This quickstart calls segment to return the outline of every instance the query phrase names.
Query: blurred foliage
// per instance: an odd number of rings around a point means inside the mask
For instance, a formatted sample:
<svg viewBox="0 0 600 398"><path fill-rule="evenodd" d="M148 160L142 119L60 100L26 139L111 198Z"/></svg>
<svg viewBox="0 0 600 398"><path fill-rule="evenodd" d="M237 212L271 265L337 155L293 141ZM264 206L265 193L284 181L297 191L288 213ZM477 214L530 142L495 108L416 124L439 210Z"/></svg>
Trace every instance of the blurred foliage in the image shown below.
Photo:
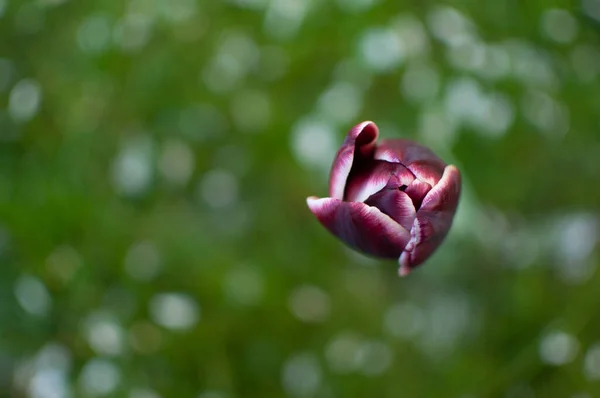
<svg viewBox="0 0 600 398"><path fill-rule="evenodd" d="M88 1L50 0L0 0L0 395L15 397L221 397L600 397L600 338L598 253L600 68L599 1L451 1L447 3L373 0ZM305 196L325 195L328 167L348 128L367 118L380 124L383 136L412 138L432 147L443 158L458 165L464 175L464 192L455 225L443 247L421 268L403 280L396 276L396 265L360 257L329 236L305 207Z"/></svg>

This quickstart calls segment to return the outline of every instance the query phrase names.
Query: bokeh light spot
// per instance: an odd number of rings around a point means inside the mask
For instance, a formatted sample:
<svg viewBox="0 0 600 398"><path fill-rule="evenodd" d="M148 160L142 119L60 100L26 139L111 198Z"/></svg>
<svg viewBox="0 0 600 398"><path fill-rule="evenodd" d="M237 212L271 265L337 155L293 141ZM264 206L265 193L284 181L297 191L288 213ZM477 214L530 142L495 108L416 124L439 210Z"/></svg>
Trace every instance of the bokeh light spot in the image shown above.
<svg viewBox="0 0 600 398"><path fill-rule="evenodd" d="M572 361L577 354L579 348L579 344L575 337L572 335L562 331L551 331L542 338L539 348L539 354L543 362L556 366L563 365Z"/></svg>
<svg viewBox="0 0 600 398"><path fill-rule="evenodd" d="M308 397L316 393L321 384L322 378L322 374L320 365L317 359L313 354L307 353L301 353L294 355L286 360L283 366L282 375L282 382L284 390L290 395L296 397Z"/></svg>
<svg viewBox="0 0 600 398"><path fill-rule="evenodd" d="M120 383L121 381L121 370L111 361L99 358L93 358L84 365L79 377L79 382L84 393L94 396L105 396L113 393Z"/></svg>
<svg viewBox="0 0 600 398"><path fill-rule="evenodd" d="M87 17L80 25L77 31L77 42L81 50L86 53L95 54L99 54L105 51L110 45L112 30L111 20L105 15L99 14Z"/></svg>
<svg viewBox="0 0 600 398"><path fill-rule="evenodd" d="M327 89L320 97L319 102L323 114L331 118L335 121L341 124L350 123L355 119L361 108L362 104L362 92L354 85L347 82L337 82Z"/></svg>
<svg viewBox="0 0 600 398"><path fill-rule="evenodd" d="M235 175L226 170L221 170L215 169L207 172L201 179L198 188L198 194L211 208L225 208L230 207L236 203L238 198L238 181Z"/></svg>
<svg viewBox="0 0 600 398"><path fill-rule="evenodd" d="M152 297L149 307L152 319L158 324L168 329L184 331L190 329L195 326L200 319L200 307L192 297L186 294L180 293L160 293Z"/></svg>
<svg viewBox="0 0 600 398"><path fill-rule="evenodd" d="M335 131L329 123L317 119L305 118L297 122L293 128L291 146L297 160L304 166L320 168L324 171L328 171L331 165L331 162L337 150L337 144L335 135Z"/></svg>
<svg viewBox="0 0 600 398"><path fill-rule="evenodd" d="M548 9L541 15L541 28L543 33L549 38L559 43L569 43L573 41L577 35L578 29L577 21L568 11L560 9Z"/></svg>
<svg viewBox="0 0 600 398"><path fill-rule="evenodd" d="M327 293L318 287L310 285L303 285L293 290L289 298L289 306L293 314L300 320L304 322L313 323L323 322L329 317L331 304L330 299Z"/></svg>
<svg viewBox="0 0 600 398"><path fill-rule="evenodd" d="M195 159L194 154L189 146L185 142L178 140L169 140L164 144L162 152L158 160L158 167L160 172L166 181L173 185L180 186L185 185L190 179L194 171L195 163Z"/></svg>
<svg viewBox="0 0 600 398"><path fill-rule="evenodd" d="M242 131L253 132L261 132L267 128L271 118L271 103L269 98L264 92L253 90L245 90L234 95L231 104L231 110L234 122L237 128Z"/></svg>
<svg viewBox="0 0 600 398"><path fill-rule="evenodd" d="M362 60L373 70L377 72L388 72L398 67L404 61L405 55L405 50L404 45L399 36L393 29L382 27L373 27L366 30L359 39L359 53Z"/></svg>
<svg viewBox="0 0 600 398"><path fill-rule="evenodd" d="M25 311L36 316L44 316L50 311L52 302L51 297L46 287L40 279L29 275L23 275L15 282L14 293L18 302Z"/></svg>
<svg viewBox="0 0 600 398"><path fill-rule="evenodd" d="M8 59L4 58L0 58L0 93L8 89L15 75L15 71L13 63Z"/></svg>
<svg viewBox="0 0 600 398"><path fill-rule="evenodd" d="M357 354L357 362L361 373L367 376L376 376L385 372L390 366L393 360L393 355L390 347L386 344L380 341L365 341L358 347Z"/></svg>
<svg viewBox="0 0 600 398"><path fill-rule="evenodd" d="M426 64L417 63L411 63L408 66L402 77L400 88L402 93L407 99L416 103L427 103L433 101L436 97L440 88L440 77L438 72L432 67Z"/></svg>
<svg viewBox="0 0 600 398"><path fill-rule="evenodd" d="M264 280L262 275L254 268L247 266L232 268L225 276L223 286L226 297L232 302L244 305L250 306L258 304L262 300L264 293Z"/></svg>
<svg viewBox="0 0 600 398"><path fill-rule="evenodd" d="M584 373L587 378L592 381L600 380L600 344L596 343L589 348L586 353L584 359Z"/></svg>
<svg viewBox="0 0 600 398"><path fill-rule="evenodd" d="M99 311L91 314L84 321L84 328L87 340L89 345L97 354L102 355L113 356L121 354L124 349L124 330L113 315L104 311Z"/></svg>
<svg viewBox="0 0 600 398"><path fill-rule="evenodd" d="M387 309L384 315L384 328L386 332L395 337L406 339L414 338L423 330L426 325L426 320L422 310L413 304L409 303L397 303Z"/></svg>
<svg viewBox="0 0 600 398"><path fill-rule="evenodd" d="M62 245L55 248L46 259L46 263L47 269L61 281L64 283L68 282L74 275L78 269L82 266L83 262L82 256L76 249L71 246L66 245Z"/></svg>
<svg viewBox="0 0 600 398"><path fill-rule="evenodd" d="M331 370L337 373L344 374L352 372L356 370L358 365L358 356L362 341L358 335L353 332L345 331L341 332L329 341L325 348L325 357Z"/></svg>
<svg viewBox="0 0 600 398"><path fill-rule="evenodd" d="M124 261L125 270L135 279L142 282L149 281L157 276L162 266L162 258L155 244L149 241L140 241L132 245L127 252Z"/></svg>
<svg viewBox="0 0 600 398"><path fill-rule="evenodd" d="M128 398L161 398L161 395L155 391L149 388L137 387L138 388L133 388L129 393Z"/></svg>
<svg viewBox="0 0 600 398"><path fill-rule="evenodd" d="M11 91L9 98L8 110L13 119L18 122L26 122L33 118L38 111L41 102L42 92L40 84L36 81L32 79L26 79L18 81Z"/></svg>
<svg viewBox="0 0 600 398"><path fill-rule="evenodd" d="M143 195L149 188L154 176L153 168L154 156L154 144L150 137L143 135L139 135L126 140L114 161L112 171L113 183L118 192L126 196L130 196L134 197Z"/></svg>

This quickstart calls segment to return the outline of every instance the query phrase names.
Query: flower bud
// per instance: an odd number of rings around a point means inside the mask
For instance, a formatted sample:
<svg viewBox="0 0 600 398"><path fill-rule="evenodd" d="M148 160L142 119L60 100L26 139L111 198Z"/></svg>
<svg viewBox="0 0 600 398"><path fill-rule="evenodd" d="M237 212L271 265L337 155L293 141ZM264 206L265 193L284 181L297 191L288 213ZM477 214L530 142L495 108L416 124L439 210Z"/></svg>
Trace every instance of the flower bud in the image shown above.
<svg viewBox="0 0 600 398"><path fill-rule="evenodd" d="M377 257L399 259L399 275L407 275L411 269L423 263L443 241L450 228L459 201L461 178L458 169L452 165L447 165L429 149L413 141L401 139L382 140L377 146L378 128L373 122L365 121L351 129L336 156L332 166L329 187L329 197L322 198L312 197L307 198L307 205L323 226L349 246L368 255Z"/></svg>

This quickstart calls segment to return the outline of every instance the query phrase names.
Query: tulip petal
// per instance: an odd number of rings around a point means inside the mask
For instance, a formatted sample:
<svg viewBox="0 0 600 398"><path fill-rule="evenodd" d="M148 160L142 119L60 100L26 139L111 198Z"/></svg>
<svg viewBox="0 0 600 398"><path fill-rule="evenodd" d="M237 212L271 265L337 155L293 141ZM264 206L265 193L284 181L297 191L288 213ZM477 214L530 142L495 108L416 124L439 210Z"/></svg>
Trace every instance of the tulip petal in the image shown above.
<svg viewBox="0 0 600 398"><path fill-rule="evenodd" d="M400 225L378 209L359 202L344 202L335 198L324 198L308 197L307 202L308 206L313 213L328 230L343 241L349 246L370 255L388 258L397 258L402 252L410 237L409 232Z"/></svg>
<svg viewBox="0 0 600 398"><path fill-rule="evenodd" d="M348 133L341 147L338 151L332 166L329 184L330 197L341 200L344 198L346 182L353 165L372 158L375 147L375 142L378 136L378 129L374 122L369 121L365 121L352 128Z"/></svg>
<svg viewBox="0 0 600 398"><path fill-rule="evenodd" d="M412 200L414 206L417 211L420 207L424 198L431 189L431 187L429 184L418 179L413 180L408 186L405 191L406 193Z"/></svg>
<svg viewBox="0 0 600 398"><path fill-rule="evenodd" d="M418 212L410 233L411 238L399 259L401 272L407 273L407 268L411 269L422 263L434 252L444 239L451 226L453 217L458 204L461 180L460 173L455 166L449 165L444 170L443 175L438 184L431 189L424 199L421 207Z"/></svg>
<svg viewBox="0 0 600 398"><path fill-rule="evenodd" d="M418 179L427 183L431 186L435 186L439 181L443 173L446 164L428 148L410 140L400 139L389 139L387 140L382 140L374 155L375 159L401 163L417 177Z"/></svg>
<svg viewBox="0 0 600 398"><path fill-rule="evenodd" d="M355 202L363 202L372 195L380 191L385 188L398 188L403 185L407 186L413 182L415 178L413 174L401 164L382 161L370 161L358 168L353 168L348 179L344 200Z"/></svg>
<svg viewBox="0 0 600 398"><path fill-rule="evenodd" d="M407 194L399 189L387 189L370 196L364 203L377 208L397 222L408 231L410 230L415 219L416 213L415 208L411 199Z"/></svg>
<svg viewBox="0 0 600 398"><path fill-rule="evenodd" d="M434 186L428 193L424 199L422 204L421 209L425 211L437 212L441 212L453 215L457 207L460 194L461 184L461 178L459 170L453 165L449 165L445 167L442 177L437 185Z"/></svg>

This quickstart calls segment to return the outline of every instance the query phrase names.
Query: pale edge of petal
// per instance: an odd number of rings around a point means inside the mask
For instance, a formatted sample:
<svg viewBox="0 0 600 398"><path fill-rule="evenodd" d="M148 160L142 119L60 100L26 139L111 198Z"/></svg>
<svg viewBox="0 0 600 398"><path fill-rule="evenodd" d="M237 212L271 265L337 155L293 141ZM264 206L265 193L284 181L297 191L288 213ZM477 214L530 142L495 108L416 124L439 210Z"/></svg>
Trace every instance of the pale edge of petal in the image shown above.
<svg viewBox="0 0 600 398"><path fill-rule="evenodd" d="M328 202L332 198L319 198L315 196L309 196L306 200L308 206L311 211L316 214L320 210L324 204ZM400 277L406 276L410 273L411 269L409 265L409 252L404 251L401 255L399 259L399 268L398 273Z"/></svg>
<svg viewBox="0 0 600 398"><path fill-rule="evenodd" d="M378 136L378 128L376 124L372 121L368 120L360 123L354 126L349 132L348 136L353 138L351 139L356 139L361 132L369 125L373 125Z"/></svg>
<svg viewBox="0 0 600 398"><path fill-rule="evenodd" d="M404 277L410 274L411 269L410 268L408 265L404 264L400 261L399 265L398 274L400 277ZM402 259L402 254L400 258ZM404 256L404 251L403 254Z"/></svg>
<svg viewBox="0 0 600 398"><path fill-rule="evenodd" d="M415 250L417 243L414 239L420 235L419 231L413 230L420 227L416 219L411 232L411 239L406 246L398 261L399 265L398 275L402 277L409 275L412 269L410 265L410 256L412 251ZM460 195L460 182L461 178L460 171L453 165L448 165L445 169L442 177L438 184L427 195L423 201L424 206L427 198L432 191L437 191L441 189L448 188L453 181L457 184L457 190L456 194Z"/></svg>
<svg viewBox="0 0 600 398"><path fill-rule="evenodd" d="M409 232L385 213L381 212L378 208L370 206L360 202L342 202L337 199L328 197L324 198L320 198L313 196L309 196L306 200L309 209L320 219L319 215L328 211L327 207L331 205L340 204L350 206L355 211L357 210L365 212L364 216L369 217L374 217L377 223L379 228L383 228L382 233L387 236L392 237L395 242L388 242L402 251L411 237ZM329 226L324 224L324 226L347 244L355 249L377 257L388 257L378 252L358 247L331 230Z"/></svg>
<svg viewBox="0 0 600 398"><path fill-rule="evenodd" d="M377 140L379 133L377 125L372 121L363 121L352 128L347 135L333 162L330 180L330 187L329 192L331 197L338 199L343 200L346 181L350 173L356 152L356 140L366 127L371 125L374 130L374 137L372 141L373 143Z"/></svg>
<svg viewBox="0 0 600 398"><path fill-rule="evenodd" d="M310 210L314 212L318 210L322 206L323 202L331 198L319 198L315 196L310 196L305 199Z"/></svg>
<svg viewBox="0 0 600 398"><path fill-rule="evenodd" d="M349 151L347 147L342 147L337 154L332 167L329 185L330 185L329 193L331 197L341 200L344 198L344 193L347 181L346 181L350 173L353 161L354 154L352 151L349 155Z"/></svg>
<svg viewBox="0 0 600 398"><path fill-rule="evenodd" d="M460 194L461 176L460 172L456 166L452 165L449 165L445 167L442 177L439 181L428 193L423 200L421 208L424 209L429 209L439 204L434 201L440 197L439 192L444 190L453 189L453 193L455 196L450 199L457 203Z"/></svg>

